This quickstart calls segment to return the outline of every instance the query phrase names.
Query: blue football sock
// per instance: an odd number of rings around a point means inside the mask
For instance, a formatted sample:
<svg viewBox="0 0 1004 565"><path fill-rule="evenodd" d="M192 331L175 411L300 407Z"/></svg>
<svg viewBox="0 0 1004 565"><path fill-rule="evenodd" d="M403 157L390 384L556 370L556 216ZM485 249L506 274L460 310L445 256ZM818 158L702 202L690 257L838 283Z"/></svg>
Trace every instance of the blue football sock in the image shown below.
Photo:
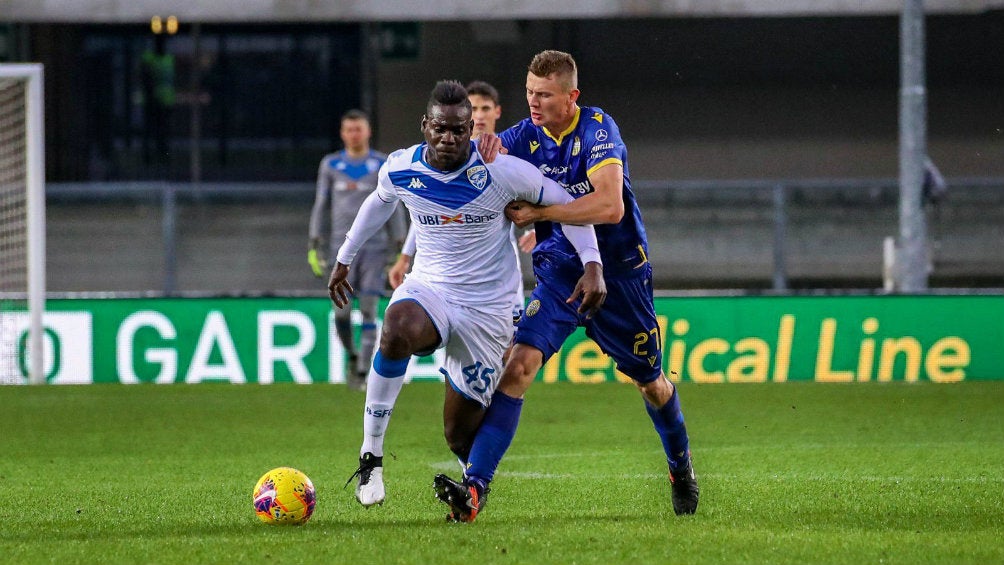
<svg viewBox="0 0 1004 565"><path fill-rule="evenodd" d="M503 456L515 436L523 403L522 399L511 397L499 391L496 391L473 443L469 458L469 465L466 473L469 481L478 483L483 488L491 481Z"/></svg>
<svg viewBox="0 0 1004 565"><path fill-rule="evenodd" d="M679 401L678 393L674 386L673 396L662 408L655 408L646 401L645 405L648 413L653 422L654 426L662 441L669 465L671 470L675 470L680 467L685 467L689 459L689 439Z"/></svg>
<svg viewBox="0 0 1004 565"><path fill-rule="evenodd" d="M372 362L372 366L375 372L382 377L391 378L396 378L404 375L410 361L410 356L400 359L395 360L385 358L380 351L377 351Z"/></svg>

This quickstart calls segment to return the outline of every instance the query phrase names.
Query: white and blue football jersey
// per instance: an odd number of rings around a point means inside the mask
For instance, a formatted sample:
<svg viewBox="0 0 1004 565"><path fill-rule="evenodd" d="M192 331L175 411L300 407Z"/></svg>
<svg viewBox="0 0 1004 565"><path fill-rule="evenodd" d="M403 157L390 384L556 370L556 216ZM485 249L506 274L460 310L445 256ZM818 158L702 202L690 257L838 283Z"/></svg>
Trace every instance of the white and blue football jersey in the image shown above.
<svg viewBox="0 0 1004 565"><path fill-rule="evenodd" d="M521 276L510 241L511 223L504 214L504 207L514 199L541 203L544 178L541 172L523 160L501 155L491 164L484 163L472 142L470 160L456 171L442 172L429 165L424 159L425 143L392 153L380 172L376 194L384 201L401 200L407 208L416 231L416 245L419 250L409 276L434 284L449 298L473 307L495 308L512 306L512 289L520 284Z"/></svg>

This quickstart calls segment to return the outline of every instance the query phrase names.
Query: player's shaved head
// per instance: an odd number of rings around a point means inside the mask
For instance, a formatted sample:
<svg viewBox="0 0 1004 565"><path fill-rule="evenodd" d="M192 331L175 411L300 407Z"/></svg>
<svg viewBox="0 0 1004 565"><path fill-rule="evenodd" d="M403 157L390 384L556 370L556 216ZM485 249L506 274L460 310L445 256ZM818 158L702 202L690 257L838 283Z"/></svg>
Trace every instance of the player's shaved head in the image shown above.
<svg viewBox="0 0 1004 565"><path fill-rule="evenodd" d="M431 93L427 104L426 115L431 115L432 108L437 105L446 106L458 105L466 108L469 114L471 110L471 105L468 97L468 93L464 86L458 81L448 81L444 80L437 83Z"/></svg>
<svg viewBox="0 0 1004 565"><path fill-rule="evenodd" d="M546 78L552 75L566 93L577 88L577 66L573 57L568 53L555 50L546 50L535 55L528 67L529 72L539 77Z"/></svg>

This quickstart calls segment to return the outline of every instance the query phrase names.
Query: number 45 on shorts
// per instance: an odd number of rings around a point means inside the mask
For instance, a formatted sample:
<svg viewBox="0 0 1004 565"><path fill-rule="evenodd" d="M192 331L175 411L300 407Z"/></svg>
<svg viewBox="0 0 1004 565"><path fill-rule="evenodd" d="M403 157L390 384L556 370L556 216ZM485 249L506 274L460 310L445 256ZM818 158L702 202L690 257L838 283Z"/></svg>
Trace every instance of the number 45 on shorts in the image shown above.
<svg viewBox="0 0 1004 565"><path fill-rule="evenodd" d="M480 394L484 394L492 383L492 376L496 371L490 367L483 367L483 363L479 361L471 365L462 368L462 372L465 378L466 383L470 386L472 390Z"/></svg>

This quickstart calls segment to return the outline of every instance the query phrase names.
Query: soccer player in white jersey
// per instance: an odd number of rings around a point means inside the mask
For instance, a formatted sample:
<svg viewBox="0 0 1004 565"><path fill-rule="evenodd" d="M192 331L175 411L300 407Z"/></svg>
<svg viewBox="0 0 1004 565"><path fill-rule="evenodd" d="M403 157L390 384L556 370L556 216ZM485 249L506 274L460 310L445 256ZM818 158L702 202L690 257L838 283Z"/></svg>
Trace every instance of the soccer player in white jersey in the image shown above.
<svg viewBox="0 0 1004 565"><path fill-rule="evenodd" d="M411 275L395 290L385 314L379 347L368 375L361 450L355 498L366 507L382 503L385 498L382 461L384 437L411 356L445 348L444 435L451 450L464 463L502 370L502 355L512 338L511 308L513 283L519 276L509 238L511 224L503 212L509 201L526 200L546 205L572 202L572 197L533 166L505 155L486 166L471 140L473 122L470 102L461 83L441 80L433 90L420 126L426 142L393 153L380 170L377 190L364 202L338 253L328 284L329 294L337 308L345 307L353 290L347 280L354 257L364 242L393 214L399 200L404 202L417 229L416 236L419 250ZM565 231L585 270L568 300L579 305L579 311L588 316L597 312L605 299L606 289L594 231L591 226L564 225Z"/></svg>
<svg viewBox="0 0 1004 565"><path fill-rule="evenodd" d="M495 134L497 122L500 118L502 109L497 89L489 83L482 81L472 81L465 86L472 106L473 132L472 137L477 138L484 134ZM395 263L388 271L389 286L395 289L402 283L416 253L415 234L415 227L413 224L408 231L407 236ZM512 315L515 324L522 315L525 299L522 278L519 278L514 288L514 297ZM521 271L520 262L520 245L517 241L516 226L511 226L510 239L517 261L517 270Z"/></svg>

